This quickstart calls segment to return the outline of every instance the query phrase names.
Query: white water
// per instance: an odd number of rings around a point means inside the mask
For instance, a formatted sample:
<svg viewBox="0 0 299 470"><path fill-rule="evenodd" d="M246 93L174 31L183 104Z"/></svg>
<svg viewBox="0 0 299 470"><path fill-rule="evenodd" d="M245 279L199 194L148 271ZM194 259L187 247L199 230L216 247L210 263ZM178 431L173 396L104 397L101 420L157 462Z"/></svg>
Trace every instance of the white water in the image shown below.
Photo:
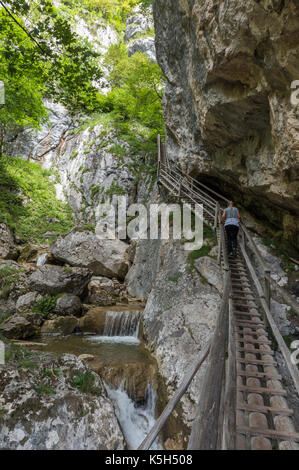
<svg viewBox="0 0 299 470"><path fill-rule="evenodd" d="M152 428L155 423L156 394L152 386L148 384L146 403L144 406L137 406L129 397L124 389L124 383L117 389L110 388L106 383L105 385L109 398L114 402L116 413L118 419L127 443L128 449L132 450L136 450ZM150 449L154 450L163 450L162 446L156 440Z"/></svg>
<svg viewBox="0 0 299 470"><path fill-rule="evenodd" d="M136 313L126 312L121 312L107 311L106 314L105 326L104 333L103 337L133 337L138 338L140 321L140 312Z"/></svg>
<svg viewBox="0 0 299 470"><path fill-rule="evenodd" d="M40 255L37 260L37 266L39 267L44 265L45 263L46 265L47 258L47 254L45 253L41 255Z"/></svg>
<svg viewBox="0 0 299 470"><path fill-rule="evenodd" d="M112 343L121 343L130 345L139 345L140 343L139 339L135 337L131 336L101 336L95 335L97 336L92 336L85 338L88 340L93 342Z"/></svg>

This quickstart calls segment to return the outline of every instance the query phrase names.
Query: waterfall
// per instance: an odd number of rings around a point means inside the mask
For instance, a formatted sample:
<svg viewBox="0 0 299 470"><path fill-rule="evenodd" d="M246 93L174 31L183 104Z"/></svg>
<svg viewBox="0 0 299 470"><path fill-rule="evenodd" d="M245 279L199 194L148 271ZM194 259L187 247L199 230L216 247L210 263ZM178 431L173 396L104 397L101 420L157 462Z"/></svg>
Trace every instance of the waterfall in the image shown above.
<svg viewBox="0 0 299 470"><path fill-rule="evenodd" d="M38 267L43 266L45 263L46 265L48 255L46 254L48 253L45 253L43 254L38 257L37 264Z"/></svg>
<svg viewBox="0 0 299 470"><path fill-rule="evenodd" d="M145 406L138 406L128 396L124 388L124 382L118 389L114 389L105 384L108 396L114 402L116 413L118 419L128 446L129 450L136 450L152 428L155 423L155 410L157 397L156 393L151 384L148 384L147 389ZM163 448L156 440L150 449L154 450L162 450Z"/></svg>
<svg viewBox="0 0 299 470"><path fill-rule="evenodd" d="M107 311L106 314L104 332L102 336L95 336L88 338L92 341L97 342L121 343L134 344L139 344L140 342L138 338L141 315L139 311L135 313L127 312L123 312Z"/></svg>
<svg viewBox="0 0 299 470"><path fill-rule="evenodd" d="M106 316L105 327L104 332L104 336L130 336L138 338L140 319L140 312L133 314L129 312L119 312L107 311Z"/></svg>

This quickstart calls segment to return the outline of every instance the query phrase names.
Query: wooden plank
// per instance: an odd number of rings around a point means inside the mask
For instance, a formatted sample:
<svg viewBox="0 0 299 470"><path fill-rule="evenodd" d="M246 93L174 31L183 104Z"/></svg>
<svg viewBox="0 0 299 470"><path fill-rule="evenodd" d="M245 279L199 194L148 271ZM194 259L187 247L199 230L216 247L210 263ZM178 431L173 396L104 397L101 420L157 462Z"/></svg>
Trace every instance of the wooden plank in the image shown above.
<svg viewBox="0 0 299 470"><path fill-rule="evenodd" d="M243 324L247 323L246 324L250 325L251 328L259 328L261 325L265 327L265 323L263 319L261 320L258 319L258 321L253 320L241 319L237 319L237 320L236 324L240 324L239 325ZM239 315L247 313L250 313L248 312L244 312L236 310L234 311L235 315ZM251 314L255 317L260 317L260 314L255 314L257 315Z"/></svg>
<svg viewBox="0 0 299 470"><path fill-rule="evenodd" d="M269 406L255 405L251 405L244 403L238 403L237 405L237 409L246 411L250 412L254 412L271 413L276 415L280 415L291 416L294 414L294 411L290 409L286 408L274 408Z"/></svg>
<svg viewBox="0 0 299 470"><path fill-rule="evenodd" d="M266 394L273 395L287 396L287 392L284 390L279 390L262 387L252 387L244 385L239 385L236 387L238 391L242 391L250 393Z"/></svg>
<svg viewBox="0 0 299 470"><path fill-rule="evenodd" d="M255 378L271 378L279 380L283 379L282 378L282 376L278 374L273 374L265 372L258 372L238 370L237 373L238 376L252 377Z"/></svg>
<svg viewBox="0 0 299 470"><path fill-rule="evenodd" d="M219 416L222 384L224 372L228 329L228 325L229 307L228 302L230 291L230 280L229 273L226 273L225 280L224 291L221 308L218 317L210 353L210 359L203 386L188 445L188 450L203 450L216 449L217 445Z"/></svg>
<svg viewBox="0 0 299 470"><path fill-rule="evenodd" d="M245 343L262 344L266 345L270 345L272 344L271 341L267 340L262 340L246 338L236 338L235 340L238 342ZM247 332L246 334L244 333L247 337ZM248 335L249 337L249 334Z"/></svg>
<svg viewBox="0 0 299 470"><path fill-rule="evenodd" d="M173 396L167 405L151 430L139 447L138 450L148 450L153 443L160 432L176 406L188 388L195 375L204 361L205 361L208 356L210 349L210 343L204 349L186 374L182 382Z"/></svg>
<svg viewBox="0 0 299 470"><path fill-rule="evenodd" d="M269 437L273 439L290 440L294 441L299 442L299 434L295 433L281 431L269 429L263 429L251 427L242 426L238 426L236 431L242 434L259 436L268 437Z"/></svg>
<svg viewBox="0 0 299 470"><path fill-rule="evenodd" d="M240 362L248 364L261 365L272 365L277 366L277 364L275 361L265 360L252 359L237 357L237 361Z"/></svg>
<svg viewBox="0 0 299 470"><path fill-rule="evenodd" d="M265 351L258 349L243 348L237 347L238 352L248 352L256 354L263 354L274 355L274 353L271 349L271 351Z"/></svg>

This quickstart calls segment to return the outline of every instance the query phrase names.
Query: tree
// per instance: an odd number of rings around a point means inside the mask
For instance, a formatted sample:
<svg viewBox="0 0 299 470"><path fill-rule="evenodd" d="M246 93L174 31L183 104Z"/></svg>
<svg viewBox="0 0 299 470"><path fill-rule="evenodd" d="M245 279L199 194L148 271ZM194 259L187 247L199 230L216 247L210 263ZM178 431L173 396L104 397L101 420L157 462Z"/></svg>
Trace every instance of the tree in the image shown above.
<svg viewBox="0 0 299 470"><path fill-rule="evenodd" d="M2 156L4 139L7 131L16 126L38 128L41 123L45 121L47 117L47 113L44 107L42 99L45 91L45 86L41 77L40 63L31 60L35 54L35 48L28 36L14 23L8 20L7 15L4 10L0 10L0 56L1 60L0 77L4 84L5 90L5 104L0 106L0 156Z"/></svg>
<svg viewBox="0 0 299 470"><path fill-rule="evenodd" d="M91 45L84 39L80 38L74 33L68 20L55 8L50 0L40 0L28 3L24 0L11 1L9 8L0 0L0 28L0 78L5 84L6 103L0 107L0 151L2 151L4 133L10 128L21 126L38 127L46 118L46 111L42 102L43 97L51 98L65 105L73 115L81 111L85 113L92 112L98 105L97 97L99 93L93 84L102 76L98 54L93 51Z"/></svg>
<svg viewBox="0 0 299 470"><path fill-rule="evenodd" d="M163 73L157 64L149 60L145 53L137 53L130 57L128 57L125 44L118 44L111 46L105 60L105 64L110 72L109 78L112 90L107 97L110 109L113 108L119 119L127 119L138 120L147 127L155 129L163 129L163 122L161 101L163 92L164 80Z"/></svg>

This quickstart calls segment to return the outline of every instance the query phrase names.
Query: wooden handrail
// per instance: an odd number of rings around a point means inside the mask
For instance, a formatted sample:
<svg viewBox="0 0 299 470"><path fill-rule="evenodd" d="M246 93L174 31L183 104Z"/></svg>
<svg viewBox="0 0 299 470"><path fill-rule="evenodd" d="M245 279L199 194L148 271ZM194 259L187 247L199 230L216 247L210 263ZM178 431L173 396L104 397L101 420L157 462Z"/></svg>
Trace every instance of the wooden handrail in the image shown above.
<svg viewBox="0 0 299 470"><path fill-rule="evenodd" d="M139 447L138 450L148 450L151 446L155 440L172 413L174 409L181 399L186 392L191 382L202 364L208 356L211 347L210 342L203 350L199 356L192 365L189 370L186 374L182 382L173 396L165 408L153 427L149 433Z"/></svg>
<svg viewBox="0 0 299 470"><path fill-rule="evenodd" d="M218 317L209 357L209 365L204 379L203 386L199 400L198 409L193 424L188 446L188 450L209 450L216 449L217 445L219 427L218 427L222 387L225 368L226 351L228 332L229 302L229 298L231 287L231 281L229 271L226 270L224 292L221 307Z"/></svg>

